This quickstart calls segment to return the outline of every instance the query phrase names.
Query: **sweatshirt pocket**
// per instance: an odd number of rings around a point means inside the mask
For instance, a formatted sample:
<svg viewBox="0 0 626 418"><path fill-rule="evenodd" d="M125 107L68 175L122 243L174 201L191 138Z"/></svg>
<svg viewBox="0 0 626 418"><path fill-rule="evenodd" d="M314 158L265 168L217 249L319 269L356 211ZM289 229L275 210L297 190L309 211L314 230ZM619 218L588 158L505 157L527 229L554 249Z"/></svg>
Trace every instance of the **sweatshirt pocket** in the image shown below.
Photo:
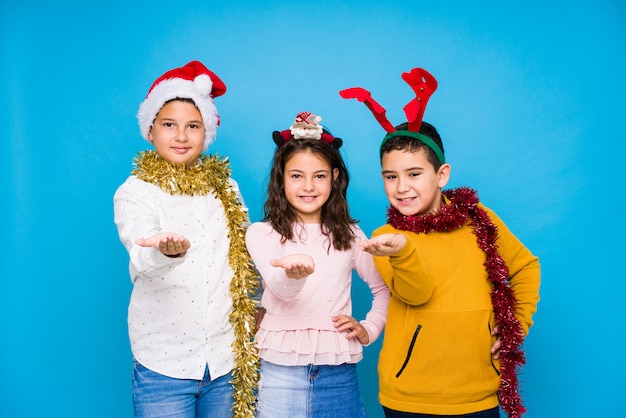
<svg viewBox="0 0 626 418"><path fill-rule="evenodd" d="M411 341L407 350L406 356L404 361L401 367L395 376L396 378L400 377L400 376L406 367L409 362L410 359L418 336L421 330L422 326L420 323L416 328L413 334Z"/></svg>
<svg viewBox="0 0 626 418"><path fill-rule="evenodd" d="M420 310L419 313L407 312L405 321L388 321L389 329L385 330L385 336L379 360L379 382L382 394L385 399L419 399L426 403L444 403L460 401L473 402L489 397L497 391L500 381L498 374L499 362L492 358L490 350L495 340L490 334L489 327L491 310L487 308L461 311L436 311Z"/></svg>

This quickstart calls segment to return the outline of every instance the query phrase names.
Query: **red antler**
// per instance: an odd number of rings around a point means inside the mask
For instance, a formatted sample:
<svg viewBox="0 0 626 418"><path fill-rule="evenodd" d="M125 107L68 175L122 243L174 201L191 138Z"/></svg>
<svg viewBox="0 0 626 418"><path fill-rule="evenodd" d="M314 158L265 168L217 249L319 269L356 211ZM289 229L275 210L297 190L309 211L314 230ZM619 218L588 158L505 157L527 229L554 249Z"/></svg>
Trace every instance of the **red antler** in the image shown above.
<svg viewBox="0 0 626 418"><path fill-rule="evenodd" d="M404 107L404 111L407 117L409 131L419 132L427 102L437 88L437 81L432 75L422 68L414 68L409 72L402 73L402 78L415 92L416 98L411 101Z"/></svg>
<svg viewBox="0 0 626 418"><path fill-rule="evenodd" d="M394 126L389 121L386 116L386 109L384 108L373 99L371 97L371 93L363 88L357 87L341 90L339 93L342 98L346 99L350 99L354 98L363 103L369 108L378 122L388 133L393 132L396 130Z"/></svg>

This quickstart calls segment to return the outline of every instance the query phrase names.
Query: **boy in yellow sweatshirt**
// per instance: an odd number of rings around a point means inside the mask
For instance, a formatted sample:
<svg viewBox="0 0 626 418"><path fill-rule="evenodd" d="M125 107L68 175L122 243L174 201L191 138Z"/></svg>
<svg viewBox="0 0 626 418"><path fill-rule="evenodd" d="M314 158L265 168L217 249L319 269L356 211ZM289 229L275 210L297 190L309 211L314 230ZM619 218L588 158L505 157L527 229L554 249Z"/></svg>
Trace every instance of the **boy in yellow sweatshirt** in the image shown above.
<svg viewBox="0 0 626 418"><path fill-rule="evenodd" d="M422 119L426 103L437 86L436 80L425 70L416 68L402 77L416 92L416 98L405 107L408 123L395 127L385 118L385 110L362 88L351 88L339 93L345 98L355 98L365 103L388 133L383 140L380 152L384 188L390 204L387 214L387 224L377 229L370 240L360 241L361 248L375 256L375 263L391 292L386 329L378 366L380 390L379 399L387 417L430 417L443 416L485 418L499 418L499 405L511 417L519 418L525 410L518 393L517 371L525 361L521 345L530 328L539 298L540 270L538 259L513 234L495 213L480 203L476 192L468 187L443 191L449 179L451 167L445 160L443 145L436 129Z"/></svg>

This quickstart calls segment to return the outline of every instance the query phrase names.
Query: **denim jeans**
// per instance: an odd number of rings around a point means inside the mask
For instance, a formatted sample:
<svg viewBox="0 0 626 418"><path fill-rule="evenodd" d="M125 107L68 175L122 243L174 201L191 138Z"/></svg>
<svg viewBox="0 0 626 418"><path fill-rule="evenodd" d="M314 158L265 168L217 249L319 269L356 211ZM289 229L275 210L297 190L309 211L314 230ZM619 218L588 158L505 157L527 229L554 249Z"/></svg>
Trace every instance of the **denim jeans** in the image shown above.
<svg viewBox="0 0 626 418"><path fill-rule="evenodd" d="M184 379L178 379L165 376L148 369L135 360L132 380L134 411L136 418L147 418L166 417L170 418L229 417L233 416L231 409L233 402L233 387L229 382L231 375L222 376L212 381L207 368L202 380Z"/></svg>
<svg viewBox="0 0 626 418"><path fill-rule="evenodd" d="M366 417L359 390L355 364L328 365L288 366L278 365L261 360L261 378L259 386L258 411L258 418L322 418L341 417L359 418Z"/></svg>
<svg viewBox="0 0 626 418"><path fill-rule="evenodd" d="M425 414L402 412L389 409L390 408L383 407L385 414L386 418L499 418L500 416L498 407L483 411L460 415L441 415Z"/></svg>

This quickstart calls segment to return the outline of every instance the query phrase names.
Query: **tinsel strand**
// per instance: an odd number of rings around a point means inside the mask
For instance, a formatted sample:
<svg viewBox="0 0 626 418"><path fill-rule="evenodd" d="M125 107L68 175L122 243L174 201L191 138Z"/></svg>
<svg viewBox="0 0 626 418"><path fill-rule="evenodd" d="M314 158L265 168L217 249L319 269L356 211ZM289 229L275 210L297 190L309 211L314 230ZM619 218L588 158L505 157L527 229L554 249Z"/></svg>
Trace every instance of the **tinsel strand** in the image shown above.
<svg viewBox="0 0 626 418"><path fill-rule="evenodd" d="M234 329L235 339L232 345L235 359L231 382L235 388L234 400L232 409L236 418L253 418L255 413L257 383L259 378L259 361L258 352L253 341L253 333L255 326L255 305L251 297L258 285L258 278L254 270L245 245L245 226L248 222L248 216L228 181L231 171L227 158L221 159L216 156L201 156L198 164L192 167L169 164L153 151L146 151L139 154L135 161L136 167L132 173L141 179L156 185L170 194L201 195L212 193L221 201L225 211L229 230L229 264L235 273L230 284L230 291L233 307L229 319Z"/></svg>
<svg viewBox="0 0 626 418"><path fill-rule="evenodd" d="M525 362L525 357L521 346L523 342L523 332L520 324L514 314L517 301L513 294L508 281L508 268L499 253L496 244L497 228L491 221L486 213L482 208L475 206L472 210L472 222L479 246L486 254L485 265L489 280L492 284L491 298L501 343L499 353L501 360L501 383L498 393L502 409L512 418L519 418L526 410L523 406L519 393L517 373L519 369ZM479 224L483 228L477 228Z"/></svg>
<svg viewBox="0 0 626 418"><path fill-rule="evenodd" d="M478 197L476 192L469 188L464 187L443 192L450 201L435 213L421 216L405 216L391 206L387 212L388 223L397 229L416 233L447 232L460 228L469 220L479 248L486 254L486 260L484 264L487 274L487 278L492 285L490 296L498 329L498 334L501 344L499 354L501 361L501 381L498 392L500 405L510 418L519 418L526 410L523 405L519 393L518 370L526 362L522 347L524 336L522 327L515 315L516 300L510 287L508 279L508 269L498 250L496 242L498 234L497 228L482 208L478 206Z"/></svg>

